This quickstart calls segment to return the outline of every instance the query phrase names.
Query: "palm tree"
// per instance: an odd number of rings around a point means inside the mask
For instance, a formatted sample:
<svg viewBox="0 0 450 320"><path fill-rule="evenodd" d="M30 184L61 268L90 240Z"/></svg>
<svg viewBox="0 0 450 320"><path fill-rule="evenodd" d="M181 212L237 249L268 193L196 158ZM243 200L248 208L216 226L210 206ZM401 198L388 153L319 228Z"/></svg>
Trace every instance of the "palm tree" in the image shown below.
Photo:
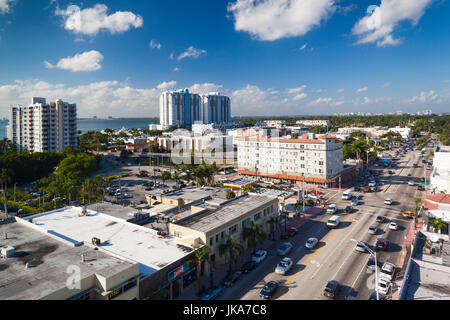
<svg viewBox="0 0 450 320"><path fill-rule="evenodd" d="M197 271L197 275L198 287L200 293L201 285L201 277L202 279L201 271L201 267L203 262L206 262L210 260L209 258L209 254L212 250L209 246L205 245L206 246L200 247L202 248L193 246L191 247L195 250L194 255L193 263L194 262L195 262Z"/></svg>
<svg viewBox="0 0 450 320"><path fill-rule="evenodd" d="M171 175L169 171L164 171L165 172L162 172L161 176L163 183L164 186L165 182L165 181L170 179L171 177Z"/></svg>
<svg viewBox="0 0 450 320"><path fill-rule="evenodd" d="M244 252L244 249L242 245L238 243L230 236L225 243L224 243L219 246L219 255L222 256L226 254L228 254L230 266L229 264L229 271L231 274L231 272L233 268L233 262L235 262L240 254Z"/></svg>
<svg viewBox="0 0 450 320"><path fill-rule="evenodd" d="M418 206L421 200L420 198L414 198L413 201L415 205L413 208L414 214L414 218L415 228L417 225L417 220L418 216L419 206Z"/></svg>
<svg viewBox="0 0 450 320"><path fill-rule="evenodd" d="M248 244L249 247L253 247L253 254L257 253L256 252L257 246L259 243L263 243L266 238L266 234L262 227L262 223L252 223L251 227L249 228L247 227L243 229L243 237L244 241L247 240Z"/></svg>

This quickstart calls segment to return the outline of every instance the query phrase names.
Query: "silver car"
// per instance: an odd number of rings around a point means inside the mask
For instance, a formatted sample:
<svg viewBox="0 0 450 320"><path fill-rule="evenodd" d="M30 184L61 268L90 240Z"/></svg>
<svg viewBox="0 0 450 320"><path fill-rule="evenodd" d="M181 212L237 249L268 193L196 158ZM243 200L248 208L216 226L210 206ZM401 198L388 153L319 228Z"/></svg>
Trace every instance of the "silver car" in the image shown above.
<svg viewBox="0 0 450 320"><path fill-rule="evenodd" d="M359 241L356 246L355 249L357 251L364 253L367 251L366 246L367 246L369 245L365 242L361 241Z"/></svg>
<svg viewBox="0 0 450 320"><path fill-rule="evenodd" d="M275 270L276 273L279 274L284 275L291 269L293 265L293 261L289 257L285 257L280 261Z"/></svg>
<svg viewBox="0 0 450 320"><path fill-rule="evenodd" d="M370 226L368 230L368 233L374 235L376 234L378 229L376 229L378 228L374 226Z"/></svg>
<svg viewBox="0 0 450 320"><path fill-rule="evenodd" d="M291 250L293 246L290 242L285 242L278 248L277 253L279 255L284 256L288 254Z"/></svg>
<svg viewBox="0 0 450 320"><path fill-rule="evenodd" d="M318 239L316 238L310 238L306 241L305 246L308 249L312 249L317 245L318 241Z"/></svg>

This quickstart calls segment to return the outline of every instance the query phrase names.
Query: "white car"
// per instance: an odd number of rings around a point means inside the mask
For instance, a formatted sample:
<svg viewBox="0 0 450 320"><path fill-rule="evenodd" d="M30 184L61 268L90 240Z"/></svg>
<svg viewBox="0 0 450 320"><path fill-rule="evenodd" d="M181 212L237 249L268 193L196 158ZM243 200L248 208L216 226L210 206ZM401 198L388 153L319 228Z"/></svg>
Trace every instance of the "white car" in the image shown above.
<svg viewBox="0 0 450 320"><path fill-rule="evenodd" d="M409 182L408 180L408 184L409 186L413 186L416 184L414 182L410 180Z"/></svg>
<svg viewBox="0 0 450 320"><path fill-rule="evenodd" d="M389 229L394 230L398 230L398 226L397 223L393 222L391 222L389 226Z"/></svg>
<svg viewBox="0 0 450 320"><path fill-rule="evenodd" d="M310 238L306 241L305 246L308 249L312 249L317 245L318 241L318 239L316 238Z"/></svg>
<svg viewBox="0 0 450 320"><path fill-rule="evenodd" d="M386 279L388 281L392 281L394 277L395 269L395 265L389 262L385 262L382 267L381 270L380 274L380 278Z"/></svg>
<svg viewBox="0 0 450 320"><path fill-rule="evenodd" d="M377 288L376 290L380 293L384 295L386 295L389 291L392 285L388 280L381 278L378 283Z"/></svg>
<svg viewBox="0 0 450 320"><path fill-rule="evenodd" d="M392 199L388 198L386 200L385 198L384 204L389 205L393 204L392 203Z"/></svg>
<svg viewBox="0 0 450 320"><path fill-rule="evenodd" d="M257 263L261 263L267 256L267 251L264 250L260 250L256 252L256 253L252 258L253 261Z"/></svg>
<svg viewBox="0 0 450 320"><path fill-rule="evenodd" d="M276 273L279 274L284 275L291 269L293 265L293 261L289 257L285 257L280 261L275 270Z"/></svg>
<svg viewBox="0 0 450 320"><path fill-rule="evenodd" d="M378 229L376 229L378 228L374 226L370 226L368 230L368 233L371 234L375 235L376 234Z"/></svg>

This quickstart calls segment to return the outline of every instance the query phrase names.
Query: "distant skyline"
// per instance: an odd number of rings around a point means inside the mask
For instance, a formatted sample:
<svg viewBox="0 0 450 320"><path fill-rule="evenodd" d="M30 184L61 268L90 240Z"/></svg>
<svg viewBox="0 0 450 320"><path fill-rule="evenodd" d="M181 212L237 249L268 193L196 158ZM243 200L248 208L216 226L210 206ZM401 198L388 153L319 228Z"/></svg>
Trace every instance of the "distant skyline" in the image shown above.
<svg viewBox="0 0 450 320"><path fill-rule="evenodd" d="M78 117L159 117L159 94L165 90L188 88L191 92L202 93L217 91L230 97L232 116L264 116L331 115L335 113L358 112L386 113L399 111L415 113L430 109L435 113L449 112L450 108L450 65L447 60L450 53L450 0L353 0L264 0L130 1L0 0L0 118L6 117L9 104L28 104L33 95L53 100L59 98L71 103L77 103Z"/></svg>

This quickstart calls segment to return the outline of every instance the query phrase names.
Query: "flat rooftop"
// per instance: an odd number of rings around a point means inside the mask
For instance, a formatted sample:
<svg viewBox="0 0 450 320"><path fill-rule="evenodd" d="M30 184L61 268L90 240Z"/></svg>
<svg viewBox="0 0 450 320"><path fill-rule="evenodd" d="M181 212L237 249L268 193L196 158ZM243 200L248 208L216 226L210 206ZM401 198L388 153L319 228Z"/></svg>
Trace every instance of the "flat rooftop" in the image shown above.
<svg viewBox="0 0 450 320"><path fill-rule="evenodd" d="M183 221L178 222L179 225L202 232L207 232L215 229L230 221L240 217L250 211L267 205L276 199L272 197L256 195L249 195L247 194L222 203L219 206L212 202L208 201L204 204L199 206L205 208L206 212L194 216Z"/></svg>
<svg viewBox="0 0 450 320"><path fill-rule="evenodd" d="M427 232L419 232L420 238L417 239L417 247L415 253L410 262L411 266L403 286L405 286L403 299L408 300L450 300L450 242L447 237L440 246L434 239L431 243L431 239L437 236ZM427 248L434 248L438 247L440 250L430 252Z"/></svg>
<svg viewBox="0 0 450 320"><path fill-rule="evenodd" d="M193 202L211 197L220 197L225 199L226 195L226 191L220 188L206 187L198 188L200 187L188 187L181 190L169 193L164 196L170 198L188 200Z"/></svg>
<svg viewBox="0 0 450 320"><path fill-rule="evenodd" d="M192 251L192 249L179 244L176 238L169 236L163 237L157 235L157 231L145 227L130 223L118 218L91 210L87 209L87 215L81 216L82 208L78 207L69 207L38 215L32 217L35 227L45 232L49 230L63 238L75 242L80 242L91 243L93 237L99 238L101 241L100 249L106 253L113 255L139 263L141 273L143 277L149 276L168 265L184 257Z"/></svg>
<svg viewBox="0 0 450 320"><path fill-rule="evenodd" d="M104 203L100 203L92 204L87 206L87 209L98 212L101 212L108 215L125 220L125 221L133 218L132 214L139 212L141 212L135 208L123 206L107 202L102 202Z"/></svg>
<svg viewBox="0 0 450 320"><path fill-rule="evenodd" d="M82 279L96 273L106 277L130 268L134 263L118 258L86 246L75 247L53 238L47 234L37 231L23 223L14 222L0 226L1 241L0 246L11 246L15 248L16 252L15 256L5 259L0 259L0 300L29 300L40 299L56 291L65 288L68 277L67 266L76 266L80 268ZM81 256L84 252L86 256L86 262L81 262ZM28 262L31 268L24 267ZM6 232L8 240L3 239Z"/></svg>

